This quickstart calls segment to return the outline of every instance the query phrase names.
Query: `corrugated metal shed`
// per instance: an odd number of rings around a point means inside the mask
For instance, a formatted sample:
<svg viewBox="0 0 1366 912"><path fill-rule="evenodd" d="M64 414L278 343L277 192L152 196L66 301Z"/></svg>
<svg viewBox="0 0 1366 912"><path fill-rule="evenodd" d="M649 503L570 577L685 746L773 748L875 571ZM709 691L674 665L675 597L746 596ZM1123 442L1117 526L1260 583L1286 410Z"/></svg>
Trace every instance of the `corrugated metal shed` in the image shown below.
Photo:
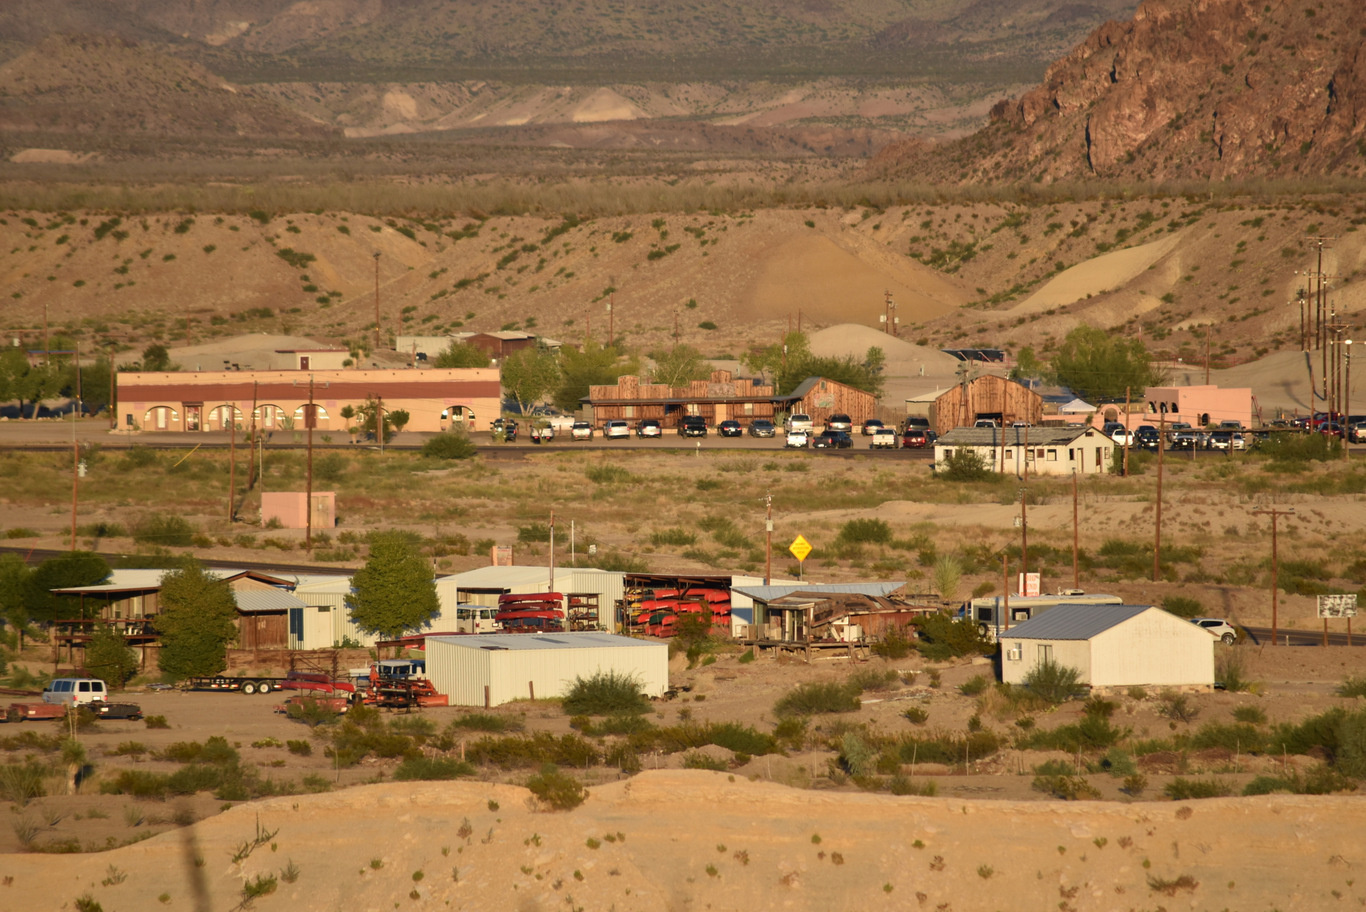
<svg viewBox="0 0 1366 912"><path fill-rule="evenodd" d="M427 640L427 674L438 691L448 695L451 705L496 706L518 699L556 697L565 695L576 679L608 672L634 676L640 683L642 692L652 697L661 695L668 687L668 645L662 642L645 641L598 632L545 634L498 634L462 637L440 637Z"/></svg>
<svg viewBox="0 0 1366 912"><path fill-rule="evenodd" d="M905 581L886 581L882 582L782 585L734 587L732 591L757 602L769 602L780 598L798 595L811 595L817 598L831 594L856 594L877 597L884 597L905 587Z"/></svg>
<svg viewBox="0 0 1366 912"><path fill-rule="evenodd" d="M238 610L243 613L257 613L282 612L292 608L303 608L306 603L288 592L274 589L235 590L234 595Z"/></svg>
<svg viewBox="0 0 1366 912"><path fill-rule="evenodd" d="M1018 624L1002 635L1014 638L1030 639L1085 640L1120 624L1150 609L1153 606L1133 605L1059 605L1044 613Z"/></svg>

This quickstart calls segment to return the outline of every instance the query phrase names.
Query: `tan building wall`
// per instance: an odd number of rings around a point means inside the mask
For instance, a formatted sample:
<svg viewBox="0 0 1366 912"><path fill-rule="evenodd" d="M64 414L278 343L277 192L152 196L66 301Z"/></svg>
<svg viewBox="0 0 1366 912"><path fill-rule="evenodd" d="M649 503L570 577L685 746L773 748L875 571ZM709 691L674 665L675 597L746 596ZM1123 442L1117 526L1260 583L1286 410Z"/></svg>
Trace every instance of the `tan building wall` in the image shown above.
<svg viewBox="0 0 1366 912"><path fill-rule="evenodd" d="M305 509L306 492L262 492L261 520L263 525L275 518L283 528L303 529L308 527L309 518ZM312 525L314 529L329 529L335 526L335 492L325 492L313 491L312 496Z"/></svg>
<svg viewBox="0 0 1366 912"><path fill-rule="evenodd" d="M501 411L500 375L497 368L468 369L267 371L122 372L117 375L119 426L121 430L205 432L227 430L232 422L242 429L255 425L268 431L293 429L303 431L311 377L318 432L346 433L348 423L340 414L344 406L358 407L371 397L380 398L386 411L406 410L410 417L406 430L434 433L453 426L472 431L486 430Z"/></svg>

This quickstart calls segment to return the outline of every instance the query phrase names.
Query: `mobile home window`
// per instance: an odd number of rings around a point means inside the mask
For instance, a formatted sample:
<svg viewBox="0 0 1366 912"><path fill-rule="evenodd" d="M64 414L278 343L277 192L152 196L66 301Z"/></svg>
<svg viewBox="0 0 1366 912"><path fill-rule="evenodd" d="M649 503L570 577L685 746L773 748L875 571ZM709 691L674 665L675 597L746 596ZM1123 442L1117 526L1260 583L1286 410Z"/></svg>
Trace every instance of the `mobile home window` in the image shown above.
<svg viewBox="0 0 1366 912"><path fill-rule="evenodd" d="M1051 644L1038 644L1038 658L1040 664L1050 663L1053 659L1053 649Z"/></svg>
<svg viewBox="0 0 1366 912"><path fill-rule="evenodd" d="M1057 461L1057 449L1047 449L1046 461Z"/></svg>

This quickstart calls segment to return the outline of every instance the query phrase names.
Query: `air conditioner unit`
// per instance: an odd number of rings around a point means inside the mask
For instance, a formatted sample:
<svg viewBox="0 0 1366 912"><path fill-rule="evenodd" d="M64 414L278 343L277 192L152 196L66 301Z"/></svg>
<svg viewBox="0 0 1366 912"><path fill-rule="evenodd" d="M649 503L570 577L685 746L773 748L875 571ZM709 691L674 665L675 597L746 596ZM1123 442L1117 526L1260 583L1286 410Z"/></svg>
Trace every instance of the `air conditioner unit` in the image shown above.
<svg viewBox="0 0 1366 912"><path fill-rule="evenodd" d="M1022 645L1016 645L1009 648L1006 652L1006 658L1008 661L1017 662L1022 660Z"/></svg>

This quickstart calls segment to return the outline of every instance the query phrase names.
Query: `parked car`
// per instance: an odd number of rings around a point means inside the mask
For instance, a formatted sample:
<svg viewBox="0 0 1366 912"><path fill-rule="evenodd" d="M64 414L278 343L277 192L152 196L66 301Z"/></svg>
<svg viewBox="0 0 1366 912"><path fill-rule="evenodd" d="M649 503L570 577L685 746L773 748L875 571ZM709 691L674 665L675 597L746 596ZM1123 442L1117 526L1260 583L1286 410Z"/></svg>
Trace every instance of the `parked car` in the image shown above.
<svg viewBox="0 0 1366 912"><path fill-rule="evenodd" d="M895 430L890 428L881 427L874 430L869 443L869 449L881 448L886 449L897 449L900 445L900 439Z"/></svg>
<svg viewBox="0 0 1366 912"><path fill-rule="evenodd" d="M630 435L630 430L629 423L624 420L610 420L605 423L603 430L603 435L605 439L628 439Z"/></svg>
<svg viewBox="0 0 1366 912"><path fill-rule="evenodd" d="M1241 433L1228 430L1216 430L1211 433L1209 447L1216 450L1231 451L1246 449L1246 441Z"/></svg>
<svg viewBox="0 0 1366 912"><path fill-rule="evenodd" d="M784 429L788 431L799 430L810 432L814 430L814 424L810 416L804 413L791 413L784 422Z"/></svg>
<svg viewBox="0 0 1366 912"><path fill-rule="evenodd" d="M1127 445L1132 446L1135 441L1133 433L1121 423L1117 422L1107 422L1103 429L1103 433L1114 441L1117 445L1122 446Z"/></svg>
<svg viewBox="0 0 1366 912"><path fill-rule="evenodd" d="M839 413L833 413L827 420L825 426L826 430L842 431L848 433L852 431L852 422L850 418L847 414Z"/></svg>
<svg viewBox="0 0 1366 912"><path fill-rule="evenodd" d="M809 446L811 434L808 430L796 429L786 430L784 448L805 448Z"/></svg>
<svg viewBox="0 0 1366 912"><path fill-rule="evenodd" d="M530 440L534 444L549 443L553 441L555 434L554 428L549 424L534 423L531 426L529 433Z"/></svg>
<svg viewBox="0 0 1366 912"><path fill-rule="evenodd" d="M575 421L571 428L571 440L591 440L594 435L594 429L591 423L584 421Z"/></svg>
<svg viewBox="0 0 1366 912"><path fill-rule="evenodd" d="M902 435L901 444L903 448L925 448L932 445L938 437L934 431L920 427L908 427Z"/></svg>
<svg viewBox="0 0 1366 912"><path fill-rule="evenodd" d="M106 701L108 692L104 680L92 678L58 678L49 682L42 695L42 702L52 704L69 704L82 705L94 702Z"/></svg>
<svg viewBox="0 0 1366 912"><path fill-rule="evenodd" d="M863 422L860 433L864 436L873 436L881 429L885 427L884 423L878 419L869 419Z"/></svg>
<svg viewBox="0 0 1366 912"><path fill-rule="evenodd" d="M662 434L662 427L660 422L655 419L643 419L638 422L636 429L636 434L638 438L659 438Z"/></svg>
<svg viewBox="0 0 1366 912"><path fill-rule="evenodd" d="M1190 450L1202 448L1202 436L1200 432L1188 426L1187 428L1175 431L1170 437L1169 448L1175 450Z"/></svg>
<svg viewBox="0 0 1366 912"><path fill-rule="evenodd" d="M1155 451L1159 448L1161 437L1159 430L1155 426L1149 425L1141 425L1135 430L1134 434L1137 445L1142 448Z"/></svg>
<svg viewBox="0 0 1366 912"><path fill-rule="evenodd" d="M681 419L678 428L678 432L680 436L689 437L706 437L708 433L708 428L705 419L700 416L686 416Z"/></svg>
<svg viewBox="0 0 1366 912"><path fill-rule="evenodd" d="M974 421L973 428L986 428L988 429L1001 427L998 421L994 419L978 419Z"/></svg>
<svg viewBox="0 0 1366 912"><path fill-rule="evenodd" d="M771 420L763 418L753 419L748 429L748 434L753 437L758 438L771 438L775 436L776 428Z"/></svg>
<svg viewBox="0 0 1366 912"><path fill-rule="evenodd" d="M1231 645L1237 640L1237 630L1227 622L1221 619L1204 617L1191 618L1191 623L1204 629L1212 635L1220 639L1223 643Z"/></svg>
<svg viewBox="0 0 1366 912"><path fill-rule="evenodd" d="M811 444L813 448L825 448L829 449L848 448L852 446L852 441L849 434L843 431L827 429L814 437Z"/></svg>
<svg viewBox="0 0 1366 912"><path fill-rule="evenodd" d="M718 434L723 437L741 437L744 432L744 428L738 421L728 419L719 423L717 427Z"/></svg>

